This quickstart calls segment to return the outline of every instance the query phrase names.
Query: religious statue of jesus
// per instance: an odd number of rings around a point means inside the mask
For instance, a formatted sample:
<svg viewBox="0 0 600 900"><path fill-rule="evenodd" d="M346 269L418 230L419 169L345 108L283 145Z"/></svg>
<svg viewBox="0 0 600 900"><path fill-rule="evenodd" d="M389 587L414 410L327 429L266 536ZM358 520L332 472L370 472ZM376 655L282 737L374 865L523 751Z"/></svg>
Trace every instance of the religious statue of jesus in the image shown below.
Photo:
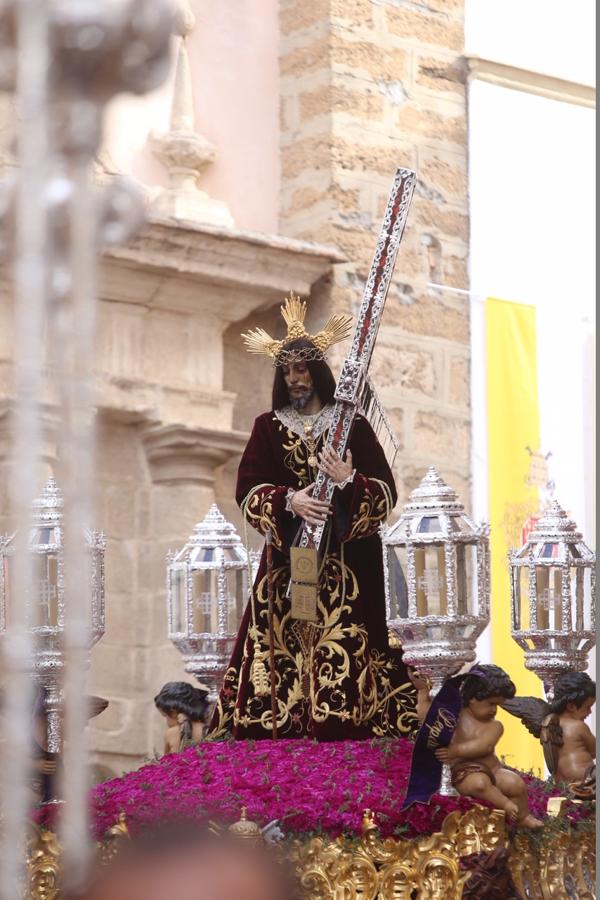
<svg viewBox="0 0 600 900"><path fill-rule="evenodd" d="M394 480L382 448L366 418L356 416L345 459L324 449L334 407L335 379L325 357L328 347L347 336L351 318L334 315L317 335L309 335L303 324L307 305L292 295L281 308L288 330L284 340L274 340L260 328L243 336L249 350L270 356L275 367L271 410L258 416L239 465L236 498L246 521L263 535L271 531L272 558L274 670L269 675L276 680L276 735L283 739L308 737L331 740L407 735L418 727L415 690L410 680L399 648L390 648L386 620L382 548L379 531L397 501ZM250 601L245 612L209 730L211 738L231 735L237 739L270 738L273 729L272 700L258 676L257 661L269 668L269 620L267 562L264 550ZM287 592L290 580L290 549L304 523L314 525L327 523L321 546L316 613L312 620L297 618ZM331 505L313 498L311 489L320 468L336 484Z"/></svg>

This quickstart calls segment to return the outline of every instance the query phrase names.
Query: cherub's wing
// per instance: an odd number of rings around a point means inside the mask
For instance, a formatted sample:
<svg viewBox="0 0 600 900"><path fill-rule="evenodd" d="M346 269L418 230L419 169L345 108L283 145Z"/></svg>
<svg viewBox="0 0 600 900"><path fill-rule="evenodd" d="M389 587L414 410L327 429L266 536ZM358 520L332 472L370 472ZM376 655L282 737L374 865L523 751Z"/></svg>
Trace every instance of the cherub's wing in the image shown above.
<svg viewBox="0 0 600 900"><path fill-rule="evenodd" d="M542 722L540 738L542 745L546 764L551 774L554 776L557 770L558 764L559 751L563 744L563 733L559 717L556 713L545 715Z"/></svg>
<svg viewBox="0 0 600 900"><path fill-rule="evenodd" d="M502 708L520 719L526 727L530 733L539 739L541 737L542 723L544 717L548 715L549 707L547 703L539 698L531 697L517 697L502 702Z"/></svg>
<svg viewBox="0 0 600 900"><path fill-rule="evenodd" d="M92 695L87 695L87 716L88 720L97 716L107 708L109 704L108 700L104 698Z"/></svg>

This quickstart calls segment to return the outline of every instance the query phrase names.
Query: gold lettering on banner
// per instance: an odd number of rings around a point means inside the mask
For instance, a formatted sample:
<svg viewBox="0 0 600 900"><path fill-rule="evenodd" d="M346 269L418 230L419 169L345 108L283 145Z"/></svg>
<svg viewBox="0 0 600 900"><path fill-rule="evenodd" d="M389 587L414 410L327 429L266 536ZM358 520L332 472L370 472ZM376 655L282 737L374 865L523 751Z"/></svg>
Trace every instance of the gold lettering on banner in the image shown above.
<svg viewBox="0 0 600 900"><path fill-rule="evenodd" d="M437 713L435 721L431 724L424 723L429 732L427 740L427 748L432 749L437 748L440 735L443 732L444 728L455 729L457 724L457 719L455 715L446 710L440 709Z"/></svg>

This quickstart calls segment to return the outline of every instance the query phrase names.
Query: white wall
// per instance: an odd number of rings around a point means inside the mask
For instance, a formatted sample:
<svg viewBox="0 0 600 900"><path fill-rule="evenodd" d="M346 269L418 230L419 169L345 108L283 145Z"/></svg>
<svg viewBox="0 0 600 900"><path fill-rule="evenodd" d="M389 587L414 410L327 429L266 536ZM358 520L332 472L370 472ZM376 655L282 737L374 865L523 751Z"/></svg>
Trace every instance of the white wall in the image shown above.
<svg viewBox="0 0 600 900"><path fill-rule="evenodd" d="M595 0L466 0L465 42L466 53L573 81L589 84L595 84Z"/></svg>

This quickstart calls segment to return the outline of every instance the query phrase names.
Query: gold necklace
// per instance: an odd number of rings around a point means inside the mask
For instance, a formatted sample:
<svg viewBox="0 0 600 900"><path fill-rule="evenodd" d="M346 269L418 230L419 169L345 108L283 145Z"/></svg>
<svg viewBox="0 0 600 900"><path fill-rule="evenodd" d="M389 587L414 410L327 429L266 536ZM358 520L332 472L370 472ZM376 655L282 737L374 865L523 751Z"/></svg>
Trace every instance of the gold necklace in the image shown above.
<svg viewBox="0 0 600 900"><path fill-rule="evenodd" d="M318 464L318 459L316 455L316 442L313 435L314 428L323 411L322 409L318 413L302 416L295 410L294 410L298 423L302 425L305 435L308 454L308 465L312 468L316 468Z"/></svg>

